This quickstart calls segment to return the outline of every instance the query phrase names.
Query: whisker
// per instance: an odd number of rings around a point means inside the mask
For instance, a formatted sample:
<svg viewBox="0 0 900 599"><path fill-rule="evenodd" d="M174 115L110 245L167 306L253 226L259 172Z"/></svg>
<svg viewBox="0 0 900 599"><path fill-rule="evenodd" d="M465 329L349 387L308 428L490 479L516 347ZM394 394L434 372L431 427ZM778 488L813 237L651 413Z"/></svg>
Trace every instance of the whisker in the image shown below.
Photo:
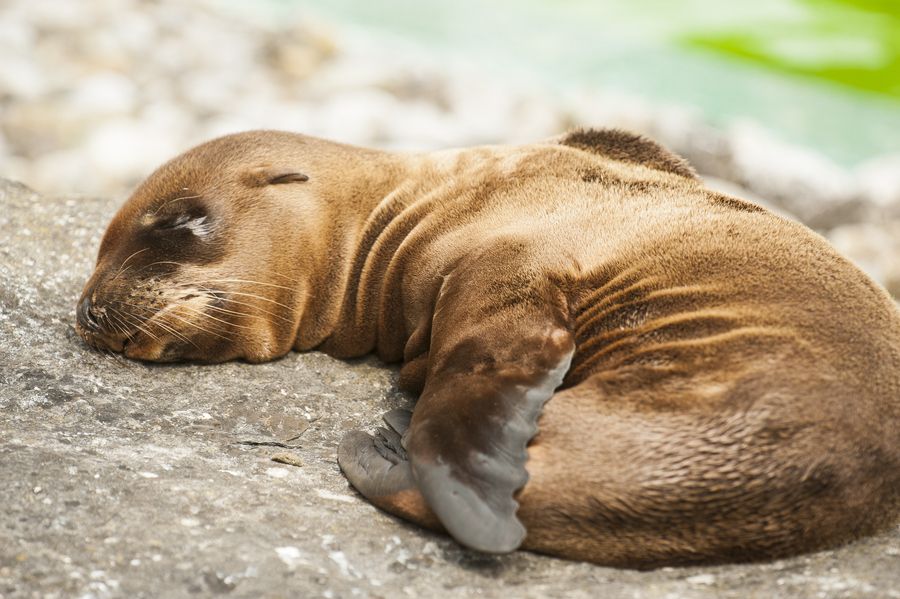
<svg viewBox="0 0 900 599"><path fill-rule="evenodd" d="M265 314L283 321L289 324L293 324L293 321L290 319L270 311L264 309L252 303L239 301L232 298L228 298L227 301L229 304L233 304L250 307ZM261 316L253 314L230 310L216 306L210 305L209 308L238 315L258 318L262 318Z"/></svg>
<svg viewBox="0 0 900 599"><path fill-rule="evenodd" d="M293 291L297 290L293 287L291 287L247 279L226 278L224 279L208 279L200 282L200 283L209 282L230 282L245 283L273 287Z"/></svg>
<svg viewBox="0 0 900 599"><path fill-rule="evenodd" d="M165 314L161 314L157 319L153 320L153 316L160 312L153 312L145 322L149 325L159 326L159 328L175 337L200 349L191 339L175 329L172 322L164 320L170 317L174 317L183 322L207 333L221 338L227 340L231 339L216 332L205 328L191 321L171 312ZM126 302L121 302L127 305L149 311L149 308ZM209 316L202 312L192 309L191 311L204 317ZM191 309L184 305L179 307Z"/></svg>
<svg viewBox="0 0 900 599"><path fill-rule="evenodd" d="M273 272L270 274L280 277L296 284L298 284L302 281L277 272Z"/></svg>
<svg viewBox="0 0 900 599"><path fill-rule="evenodd" d="M189 339L172 327L170 323L163 322L166 315L161 314L157 317L155 317L158 312L153 314L144 321L145 326L157 326L165 332L167 332L176 337L182 340L189 342Z"/></svg>
<svg viewBox="0 0 900 599"><path fill-rule="evenodd" d="M119 331L126 337L130 337L131 333L129 332L127 324L124 320L125 316L122 312L112 307L108 307L109 317L109 322L112 324L114 318L119 327Z"/></svg>
<svg viewBox="0 0 900 599"><path fill-rule="evenodd" d="M149 312L152 316L153 310L144 306L123 301L120 300L118 303L123 306L126 306L130 308L135 308L140 310L144 312ZM142 322L146 320L146 317L141 319L140 315L129 312L127 314L132 319L128 322L132 324L135 322ZM116 313L121 317L126 317L126 313L116 310Z"/></svg>
<svg viewBox="0 0 900 599"><path fill-rule="evenodd" d="M158 314L147 307L125 302L121 302L125 305L141 309L152 313L142 323L147 326L141 329L141 330L150 335L156 340L159 341L159 337L152 335L149 331L149 325L157 326L164 331L181 340L193 344L191 340L170 326L164 326L160 322L164 317L165 315L160 316L160 318L156 320L151 320L155 314Z"/></svg>
<svg viewBox="0 0 900 599"><path fill-rule="evenodd" d="M154 340L159 341L159 337L154 334L150 331L140 322L136 320L134 316L127 316L122 314L123 318L129 323L134 325L137 330L142 332L153 338Z"/></svg>
<svg viewBox="0 0 900 599"><path fill-rule="evenodd" d="M122 368L130 369L134 368L134 362L127 360L120 354L106 348L104 351L105 356L117 366L117 367Z"/></svg>
<svg viewBox="0 0 900 599"><path fill-rule="evenodd" d="M257 299L271 303L284 308L292 312L295 310L291 307L267 297L251 293L243 292L220 290L202 287L200 288L212 294L233 295L238 295Z"/></svg>
<svg viewBox="0 0 900 599"><path fill-rule="evenodd" d="M120 269L120 270L117 274L111 281L115 280L117 278L122 275L126 272L131 269L133 265L129 265L123 269Z"/></svg>
<svg viewBox="0 0 900 599"><path fill-rule="evenodd" d="M170 317L174 317L181 321L202 331L211 335L213 335L227 341L232 339L231 338L211 330L205 328L190 320L173 313L169 313L160 317L160 320ZM187 338L186 340L199 349L199 347Z"/></svg>
<svg viewBox="0 0 900 599"><path fill-rule="evenodd" d="M113 352L106 348L95 347L99 352L102 358L107 361L116 363L113 357Z"/></svg>
<svg viewBox="0 0 900 599"><path fill-rule="evenodd" d="M256 314L247 313L223 308L215 306L210 305L205 308L209 310L221 313L225 315L229 315L236 316L242 318L254 318L259 319L265 321L266 317L262 315Z"/></svg>
<svg viewBox="0 0 900 599"><path fill-rule="evenodd" d="M186 305L181 306L182 307L194 313L199 315L222 323L228 327L243 328L241 329L253 330L253 327L250 327L229 322L206 313Z"/></svg>
<svg viewBox="0 0 900 599"><path fill-rule="evenodd" d="M126 266L131 259L137 255L149 249L149 246L142 249L137 251L136 251L123 261L114 277L112 277L111 281L115 280L123 273Z"/></svg>
<svg viewBox="0 0 900 599"><path fill-rule="evenodd" d="M114 314L110 313L108 321L115 331L128 338L128 332L120 318ZM111 307L109 311L112 311Z"/></svg>
<svg viewBox="0 0 900 599"><path fill-rule="evenodd" d="M195 348L200 349L191 339L177 331L171 323L165 321L166 316L174 316L188 324L193 325L191 322L172 314L167 315L164 315L153 321L153 325L160 327L162 330L167 332L178 339L190 344L194 346ZM200 329L215 335L214 333Z"/></svg>

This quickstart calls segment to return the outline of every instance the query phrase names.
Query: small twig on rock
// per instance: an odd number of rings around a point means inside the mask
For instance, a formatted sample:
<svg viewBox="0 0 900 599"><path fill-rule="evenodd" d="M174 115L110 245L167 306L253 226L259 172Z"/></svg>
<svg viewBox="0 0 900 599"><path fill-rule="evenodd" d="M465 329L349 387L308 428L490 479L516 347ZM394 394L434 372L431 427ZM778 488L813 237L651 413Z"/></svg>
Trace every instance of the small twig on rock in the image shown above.
<svg viewBox="0 0 900 599"><path fill-rule="evenodd" d="M237 441L232 444L252 446L266 446L277 447L287 449L294 449L300 447L296 445L288 445L284 443L276 441Z"/></svg>

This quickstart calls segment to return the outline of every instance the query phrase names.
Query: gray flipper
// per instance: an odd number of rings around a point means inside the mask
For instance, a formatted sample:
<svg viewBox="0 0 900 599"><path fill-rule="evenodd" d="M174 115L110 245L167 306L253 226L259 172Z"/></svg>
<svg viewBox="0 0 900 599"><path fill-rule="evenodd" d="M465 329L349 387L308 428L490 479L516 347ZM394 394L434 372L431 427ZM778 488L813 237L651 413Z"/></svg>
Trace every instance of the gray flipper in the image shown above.
<svg viewBox="0 0 900 599"><path fill-rule="evenodd" d="M412 411L400 408L396 408L385 413L382 417L383 421L397 434L401 436L405 434L409 427L412 416Z"/></svg>
<svg viewBox="0 0 900 599"><path fill-rule="evenodd" d="M527 483L527 444L537 432L536 423L545 402L549 400L567 371L575 349L567 334L563 343L558 339L532 345L527 355L519 355L518 363L500 364L496 370L467 374L457 374L439 382L431 396L427 388L414 414L406 444L418 488L443 525L457 541L471 548L488 553L510 552L520 546L526 531L515 515L518 505L513 495Z"/></svg>
<svg viewBox="0 0 900 599"><path fill-rule="evenodd" d="M401 435L406 431L410 418L408 411L398 409L384 414L384 419L389 428L379 427L374 437L361 431L351 431L343 437L338 450L338 464L352 485L363 495L368 498L387 496L416 487L406 454L401 443Z"/></svg>

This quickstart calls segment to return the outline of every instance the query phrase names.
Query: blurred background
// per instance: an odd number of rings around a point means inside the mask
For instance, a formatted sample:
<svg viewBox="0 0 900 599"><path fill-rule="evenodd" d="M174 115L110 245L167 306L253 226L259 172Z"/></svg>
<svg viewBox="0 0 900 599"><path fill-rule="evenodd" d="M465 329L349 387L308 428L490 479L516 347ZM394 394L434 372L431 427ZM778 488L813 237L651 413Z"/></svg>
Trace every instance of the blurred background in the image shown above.
<svg viewBox="0 0 900 599"><path fill-rule="evenodd" d="M749 3L714 0L379 0L66 0L0 0L0 177L16 179L44 193L87 194L125 198L134 185L165 160L212 136L252 128L280 128L381 148L416 150L489 143L515 143L539 140L578 125L622 127L648 134L688 158L713 187L764 203L817 229L900 298L900 4L894 0L755 0Z"/></svg>

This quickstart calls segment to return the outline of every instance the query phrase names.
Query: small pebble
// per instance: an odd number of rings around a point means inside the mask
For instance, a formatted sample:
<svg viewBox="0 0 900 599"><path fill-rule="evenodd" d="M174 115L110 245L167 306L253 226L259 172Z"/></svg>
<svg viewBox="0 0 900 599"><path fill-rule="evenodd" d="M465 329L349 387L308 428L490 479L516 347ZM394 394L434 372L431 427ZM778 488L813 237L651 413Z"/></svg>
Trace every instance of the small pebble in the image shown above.
<svg viewBox="0 0 900 599"><path fill-rule="evenodd" d="M686 578L686 582L696 585L710 585L714 584L716 580L715 576L708 574L699 574Z"/></svg>
<svg viewBox="0 0 900 599"><path fill-rule="evenodd" d="M271 458L272 461L298 467L302 467L305 465L303 463L297 455L293 453L286 453L282 453L274 454Z"/></svg>

